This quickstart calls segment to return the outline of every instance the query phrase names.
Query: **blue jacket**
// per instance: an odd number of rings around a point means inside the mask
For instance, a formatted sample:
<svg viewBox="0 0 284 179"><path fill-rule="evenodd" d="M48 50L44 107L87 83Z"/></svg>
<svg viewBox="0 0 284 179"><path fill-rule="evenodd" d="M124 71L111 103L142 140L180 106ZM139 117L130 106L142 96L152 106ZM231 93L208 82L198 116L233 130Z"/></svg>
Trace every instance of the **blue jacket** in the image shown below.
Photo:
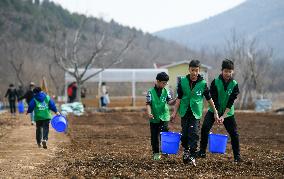
<svg viewBox="0 0 284 179"><path fill-rule="evenodd" d="M29 113L33 112L34 109L36 105L35 99L40 102L43 102L46 96L48 96L43 92L41 92L35 95L34 96L34 97L30 102L28 105L28 109L27 113ZM49 104L47 105L49 105L49 109L56 113L57 111L57 109L54 101L50 98Z"/></svg>

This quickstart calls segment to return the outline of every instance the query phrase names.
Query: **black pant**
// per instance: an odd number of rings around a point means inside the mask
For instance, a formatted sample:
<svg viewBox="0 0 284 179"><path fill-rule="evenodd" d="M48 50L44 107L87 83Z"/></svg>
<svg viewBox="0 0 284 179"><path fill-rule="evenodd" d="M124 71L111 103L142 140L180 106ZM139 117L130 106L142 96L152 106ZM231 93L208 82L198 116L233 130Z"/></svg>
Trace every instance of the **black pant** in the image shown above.
<svg viewBox="0 0 284 179"><path fill-rule="evenodd" d="M160 132L168 132L169 128L168 130L168 121L161 121L161 119L159 123L152 123L150 122L151 141L151 144L153 153L159 153L160 151Z"/></svg>
<svg viewBox="0 0 284 179"><path fill-rule="evenodd" d="M16 101L14 100L9 100L9 105L11 114L12 113L16 113Z"/></svg>
<svg viewBox="0 0 284 179"><path fill-rule="evenodd" d="M190 146L190 155L191 157L195 157L197 150L197 145L199 138L199 136L200 120L196 119L193 115L191 111L189 111L190 109L188 111L181 119L182 134L181 139L182 145L185 150L188 150Z"/></svg>
<svg viewBox="0 0 284 179"><path fill-rule="evenodd" d="M107 104L105 102L105 97L103 96L100 97L101 107L106 107Z"/></svg>
<svg viewBox="0 0 284 179"><path fill-rule="evenodd" d="M49 124L50 120L49 119L47 120L40 120L36 121L36 140L38 144L40 144L42 139L47 141L48 140L49 128Z"/></svg>
<svg viewBox="0 0 284 179"><path fill-rule="evenodd" d="M76 97L72 97L74 96L70 97L69 95L68 100L69 103L73 103L75 101Z"/></svg>
<svg viewBox="0 0 284 179"><path fill-rule="evenodd" d="M234 116L230 116L230 117L225 118L223 123L226 129L229 134L231 139L231 143L233 151L234 156L235 158L239 156L240 155L239 138L236 121ZM208 139L208 135L215 121L214 117L214 113L208 111L205 116L201 131L201 135L200 148L201 152L205 153L207 147Z"/></svg>

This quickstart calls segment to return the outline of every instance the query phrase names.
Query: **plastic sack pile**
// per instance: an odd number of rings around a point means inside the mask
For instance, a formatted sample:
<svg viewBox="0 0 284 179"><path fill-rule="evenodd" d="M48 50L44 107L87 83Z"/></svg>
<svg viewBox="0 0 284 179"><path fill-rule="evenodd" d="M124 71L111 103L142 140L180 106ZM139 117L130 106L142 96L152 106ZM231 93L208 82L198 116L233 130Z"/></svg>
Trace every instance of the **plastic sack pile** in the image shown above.
<svg viewBox="0 0 284 179"><path fill-rule="evenodd" d="M61 114L65 116L66 116L70 113L75 114L73 115L79 116L83 115L84 111L84 108L82 103L78 102L75 102L73 103L62 104L61 107Z"/></svg>
<svg viewBox="0 0 284 179"><path fill-rule="evenodd" d="M255 103L255 111L258 112L263 112L268 111L272 109L272 101L269 99L258 99L260 100L256 100Z"/></svg>

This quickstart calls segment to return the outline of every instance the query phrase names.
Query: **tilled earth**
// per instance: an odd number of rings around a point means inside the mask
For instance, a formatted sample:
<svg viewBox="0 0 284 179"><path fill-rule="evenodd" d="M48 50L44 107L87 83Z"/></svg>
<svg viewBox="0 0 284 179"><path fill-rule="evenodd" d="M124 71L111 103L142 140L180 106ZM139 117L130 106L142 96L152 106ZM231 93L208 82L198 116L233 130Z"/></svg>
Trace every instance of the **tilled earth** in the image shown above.
<svg viewBox="0 0 284 179"><path fill-rule="evenodd" d="M119 178L186 178L193 177L197 178L236 177L253 176L272 178L284 178L284 119L283 115L255 113L237 113L236 116L239 127L242 157L244 161L239 164L234 164L232 154L230 143L228 143L225 155L207 153L207 159L197 159L197 167L183 164L181 159L182 155L182 148L178 155L172 155L168 157L164 157L161 161L153 161L151 151L149 126L143 111L135 112L124 112L89 113L80 117L69 117L69 128L67 135L63 133L55 133L53 129L50 130L49 150L38 149L34 140L34 126L31 126L27 115L22 115L12 116L7 113L0 113L0 178ZM171 131L180 131L180 122L174 124L170 124ZM213 132L218 133L226 133L223 127L214 126Z"/></svg>
<svg viewBox="0 0 284 179"><path fill-rule="evenodd" d="M240 137L241 151L243 162L239 164L233 163L233 159L230 141L228 142L226 154L211 154L207 152L207 158L197 160L197 166L188 165L182 164L182 151L181 147L178 155L172 155L165 157L160 161L153 161L151 151L149 125L143 112L113 112L109 113L90 113L84 116L78 117L69 117L69 124L68 135L71 142L60 144L56 151L55 156L42 166L37 168L34 177L56 177L79 178L83 177L88 178L186 178L193 177L197 178L258 176L261 177L284 178L284 115L252 113L237 113L236 115ZM180 131L180 122L169 125L171 131ZM222 133L226 133L223 126L219 127L213 126L213 132Z"/></svg>

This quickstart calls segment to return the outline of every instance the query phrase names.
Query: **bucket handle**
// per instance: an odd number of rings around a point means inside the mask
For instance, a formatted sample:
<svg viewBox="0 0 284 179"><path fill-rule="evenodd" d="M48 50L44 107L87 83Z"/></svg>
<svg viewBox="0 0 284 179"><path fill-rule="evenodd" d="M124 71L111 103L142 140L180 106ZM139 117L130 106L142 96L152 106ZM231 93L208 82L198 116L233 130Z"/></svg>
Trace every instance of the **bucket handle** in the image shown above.
<svg viewBox="0 0 284 179"><path fill-rule="evenodd" d="M221 129L223 125L221 124L217 124L217 121L215 121L209 133L209 134L213 133L212 130L214 127L216 129L216 133L221 134ZM221 127L221 125L222 125L222 126Z"/></svg>

